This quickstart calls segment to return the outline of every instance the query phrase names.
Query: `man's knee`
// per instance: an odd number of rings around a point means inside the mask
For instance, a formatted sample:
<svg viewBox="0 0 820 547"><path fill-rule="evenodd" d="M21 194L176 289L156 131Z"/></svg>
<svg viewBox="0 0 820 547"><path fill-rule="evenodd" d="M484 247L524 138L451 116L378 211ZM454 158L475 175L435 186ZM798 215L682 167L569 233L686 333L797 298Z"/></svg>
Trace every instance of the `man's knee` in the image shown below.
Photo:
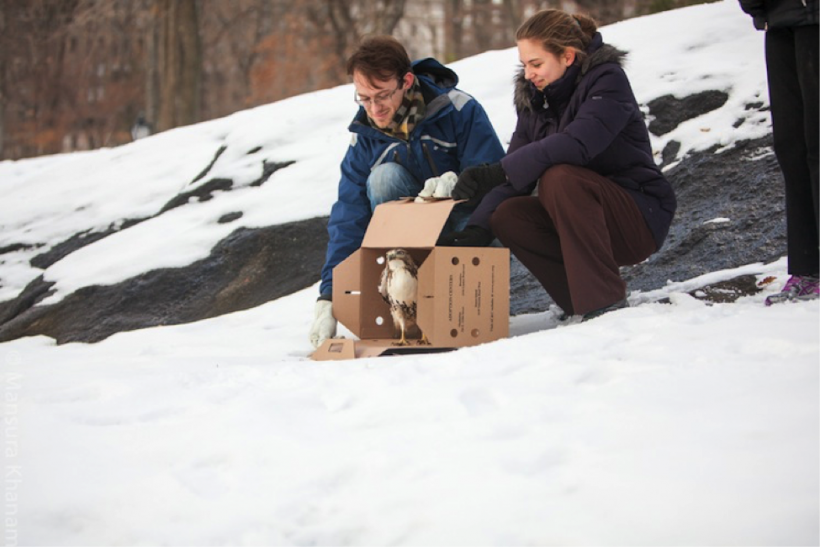
<svg viewBox="0 0 820 547"><path fill-rule="evenodd" d="M372 170L370 175L367 180L367 193L369 198L372 203L377 204L408 196L409 187L414 181L412 175L404 168L400 165L395 163L385 163Z"/></svg>

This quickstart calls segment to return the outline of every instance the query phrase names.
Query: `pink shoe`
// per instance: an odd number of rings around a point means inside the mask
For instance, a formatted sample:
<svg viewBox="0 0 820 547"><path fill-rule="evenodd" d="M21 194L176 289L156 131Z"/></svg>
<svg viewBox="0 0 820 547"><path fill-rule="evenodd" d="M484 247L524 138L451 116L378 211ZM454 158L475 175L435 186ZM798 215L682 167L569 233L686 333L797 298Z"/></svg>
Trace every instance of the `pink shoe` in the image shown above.
<svg viewBox="0 0 820 547"><path fill-rule="evenodd" d="M770 306L774 304L784 302L795 299L798 295L800 291L801 280L801 276L791 276L786 283L781 292L770 296L765 299L766 306Z"/></svg>
<svg viewBox="0 0 820 547"><path fill-rule="evenodd" d="M789 279L781 291L782 292L770 296L765 299L766 306L789 301L800 301L816 299L820 297L820 281L817 276L799 276L793 275Z"/></svg>
<svg viewBox="0 0 820 547"><path fill-rule="evenodd" d="M797 298L799 300L808 300L815 299L820 297L820 279L816 276L804 276L802 279L801 290Z"/></svg>

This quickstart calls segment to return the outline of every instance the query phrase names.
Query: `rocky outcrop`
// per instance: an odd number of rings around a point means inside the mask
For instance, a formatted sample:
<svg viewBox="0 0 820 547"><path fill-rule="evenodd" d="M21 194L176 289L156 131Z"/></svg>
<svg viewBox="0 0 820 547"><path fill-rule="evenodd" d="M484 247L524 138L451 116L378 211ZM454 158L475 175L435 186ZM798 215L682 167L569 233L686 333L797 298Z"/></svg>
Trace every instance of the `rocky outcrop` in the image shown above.
<svg viewBox="0 0 820 547"><path fill-rule="evenodd" d="M152 326L184 323L250 308L302 289L318 281L327 246L326 217L257 229L239 228L213 248L208 257L186 267L151 271L115 285L86 287L49 306L40 304L52 287L42 277L32 282L16 299L0 303L0 342L31 335L47 335L62 343L75 341L96 342L118 332ZM665 173L676 189L679 207L664 247L644 263L622 269L630 290L646 291L662 287L670 280L680 281L710 272L756 262L770 262L786 253L783 183L771 146L771 137L741 143L726 152L704 151L677 159L675 149L666 149L664 163L678 162ZM649 104L654 131L668 131L679 123L725 103L725 94L715 92L679 100L665 96ZM545 310L552 302L532 275L513 258L511 273L511 311L512 315ZM133 219L103 232L76 234L32 260L32 264L43 269L76 250L146 219ZM215 192L231 191L233 184L229 179L205 179L213 162L189 186L195 187L168 202L158 214L195 200L213 199ZM252 185L263 184L272 173L290 163L274 163L263 166L262 177ZM242 217L241 210L220 217L219 223L230 223ZM18 248L12 245L0 249L0 253L14 252ZM751 290L747 279L736 294ZM213 159L215 163L224 150L220 149Z"/></svg>
<svg viewBox="0 0 820 547"><path fill-rule="evenodd" d="M31 284L20 297L0 308L0 320L5 315L5 321L0 328L0 342L20 337L42 334L55 338L58 343L99 341L117 332L153 326L185 323L253 307L305 288L316 281L324 260L324 252L327 242L326 219L313 219L305 221L258 229L239 228L218 244L207 258L183 268L153 270L116 285L84 287L54 305L33 305L48 294L49 285L40 278Z"/></svg>

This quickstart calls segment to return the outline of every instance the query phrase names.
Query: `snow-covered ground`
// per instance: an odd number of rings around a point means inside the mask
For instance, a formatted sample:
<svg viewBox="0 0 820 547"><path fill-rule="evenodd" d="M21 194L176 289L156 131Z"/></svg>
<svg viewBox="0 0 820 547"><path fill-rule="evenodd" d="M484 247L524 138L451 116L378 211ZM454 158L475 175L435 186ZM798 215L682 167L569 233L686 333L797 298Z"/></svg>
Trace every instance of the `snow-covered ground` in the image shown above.
<svg viewBox="0 0 820 547"><path fill-rule="evenodd" d="M4 542L9 545L389 545L705 545L800 545L820 543L820 303L814 302L765 307L762 300L785 283L787 262L783 259L670 283L654 293L630 295L634 306L582 324L558 326L554 310L512 318L510 339L444 354L317 363L309 360L307 334L317 289L313 287L254 309L191 324L117 334L100 343L57 345L42 336L0 344L0 368L3 372ZM327 214L335 197L339 163L349 138L345 128L354 112L351 86L341 86L165 133L120 148L0 164L0 247L22 242L40 247L0 256L0 301L10 298L41 272L27 261L75 233L154 215L172 197L213 177L233 178L236 189L168 212L85 247L44 271L57 284L53 302L85 285L117 282L152 268L184 265L207 255L213 245L239 226L263 226ZM708 89L724 89L731 98L722 108L683 124L654 143L658 152L671 138L682 143L682 153L770 133L769 117L744 105L767 101L762 39L733 0L726 0L604 27L605 40L631 52L628 73L641 103L668 93L681 97ZM518 61L515 49L486 53L451 65L461 75L461 87L482 100L503 140L512 132L511 78ZM746 273L777 279L760 293L729 304L708 305L685 294L693 287ZM255 188L262 161L298 161ZM190 185L221 146L228 146L204 181ZM238 211L245 215L230 225L216 223L223 214ZM668 295L670 305L649 302Z"/></svg>

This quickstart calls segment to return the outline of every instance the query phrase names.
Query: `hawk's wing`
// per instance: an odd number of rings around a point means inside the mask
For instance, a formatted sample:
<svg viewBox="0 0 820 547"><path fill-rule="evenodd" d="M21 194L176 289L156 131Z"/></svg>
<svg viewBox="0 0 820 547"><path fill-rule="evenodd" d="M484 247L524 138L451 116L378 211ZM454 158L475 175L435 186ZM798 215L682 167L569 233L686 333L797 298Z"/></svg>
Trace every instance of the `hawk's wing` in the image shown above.
<svg viewBox="0 0 820 547"><path fill-rule="evenodd" d="M381 278L378 290L381 295L386 303L390 304L389 296L388 283L388 279L390 275L389 269L387 264L382 272Z"/></svg>

